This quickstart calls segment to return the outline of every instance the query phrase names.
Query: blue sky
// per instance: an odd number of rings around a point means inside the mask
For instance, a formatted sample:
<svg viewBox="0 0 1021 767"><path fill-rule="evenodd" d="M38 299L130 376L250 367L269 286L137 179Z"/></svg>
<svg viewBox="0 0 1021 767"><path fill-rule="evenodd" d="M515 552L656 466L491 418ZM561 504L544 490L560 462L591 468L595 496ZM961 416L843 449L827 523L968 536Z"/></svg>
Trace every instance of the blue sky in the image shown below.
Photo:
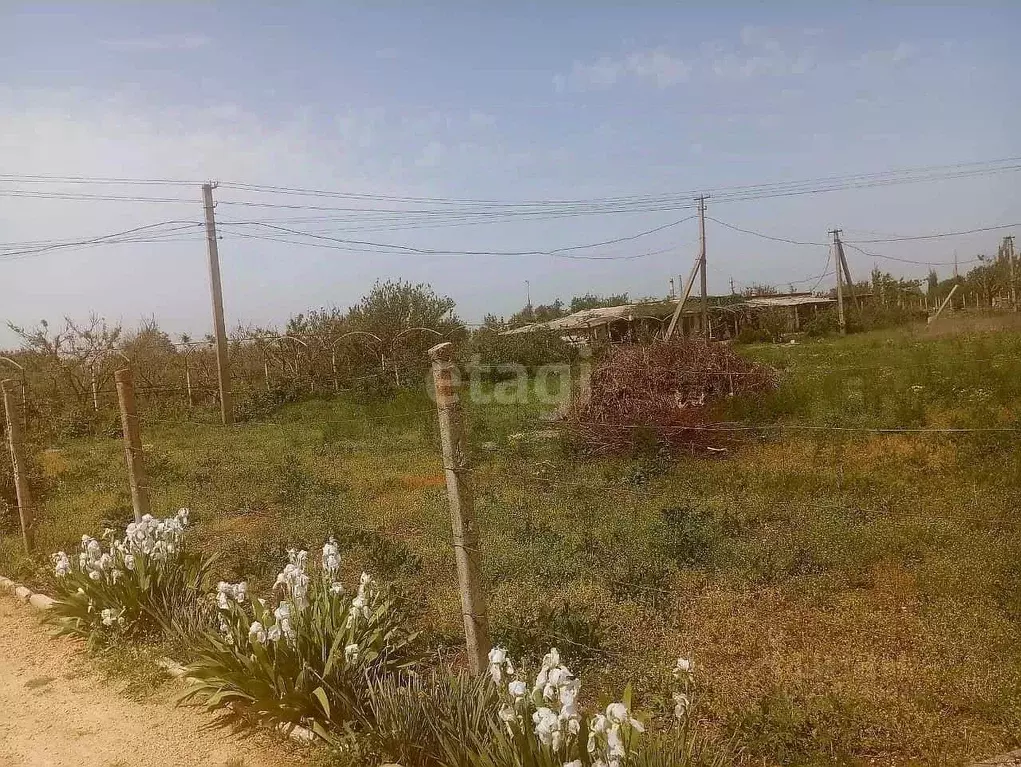
<svg viewBox="0 0 1021 767"><path fill-rule="evenodd" d="M1017 90L1019 9L1011 3L956 9L870 4L646 4L614 9L603 3L434 4L428 11L397 4L294 3L276 7L251 3L0 5L0 173L235 181L388 195L519 200L571 199L664 193L1021 156ZM292 313L322 305L350 305L380 276L425 281L456 299L463 318L519 309L529 279L535 303L592 291L663 295L670 276L689 270L698 231L692 221L639 240L590 252L610 256L665 250L638 260L567 261L546 256L478 257L367 255L225 236L220 244L228 322L281 323ZM128 324L153 313L172 332L205 333L210 325L204 244L198 235L188 241L61 251L0 263L0 319L23 323L96 312ZM791 239L819 241L836 225L851 239L879 233L915 234L1021 221L1018 173L709 206L711 217ZM165 203L0 197L0 243L82 238L165 220L201 220L198 187L86 187L48 184L33 189L181 199ZM294 223L317 232L443 250L542 250L621 237L688 215L684 210L366 233L364 224ZM798 247L743 235L708 223L709 290L728 292L729 281L783 284L824 271L826 248ZM884 244L883 254L937 263L993 251L1005 230L946 240ZM280 220L303 211L230 205L242 201L314 204L322 200L256 194L217 189L219 220ZM879 261L894 272L918 277L927 267ZM875 260L849 250L852 269L864 275ZM0 181L0 192L27 189L24 181Z"/></svg>

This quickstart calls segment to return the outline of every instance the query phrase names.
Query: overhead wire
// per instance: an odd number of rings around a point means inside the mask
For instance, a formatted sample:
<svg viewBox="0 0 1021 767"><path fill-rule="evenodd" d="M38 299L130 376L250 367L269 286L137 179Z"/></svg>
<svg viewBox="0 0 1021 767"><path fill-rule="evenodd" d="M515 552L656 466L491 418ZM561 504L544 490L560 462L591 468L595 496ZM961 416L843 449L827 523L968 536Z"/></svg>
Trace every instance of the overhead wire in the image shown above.
<svg viewBox="0 0 1021 767"><path fill-rule="evenodd" d="M125 230L83 239L64 241L44 241L37 244L12 249L7 246L0 246L0 261L16 260L58 250L75 249L91 246L132 242L157 242L166 241L166 235L172 235L203 225L197 222L190 222L178 220L169 220L140 226ZM171 227L157 232L162 227Z"/></svg>

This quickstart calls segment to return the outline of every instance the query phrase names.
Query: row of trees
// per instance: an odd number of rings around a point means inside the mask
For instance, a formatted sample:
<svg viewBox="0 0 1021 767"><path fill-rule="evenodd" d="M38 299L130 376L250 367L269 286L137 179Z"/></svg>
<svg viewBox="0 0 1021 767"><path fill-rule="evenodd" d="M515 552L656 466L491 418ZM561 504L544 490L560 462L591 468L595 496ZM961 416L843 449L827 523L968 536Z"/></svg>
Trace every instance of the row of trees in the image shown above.
<svg viewBox="0 0 1021 767"><path fill-rule="evenodd" d="M368 294L350 309L322 308L293 316L282 330L259 326L239 326L232 331L229 345L236 405L241 417L300 396L354 386L391 385L426 365L426 349L442 339L459 340L470 333L455 312L453 299L437 294L429 285L386 280L375 284ZM21 340L19 348L1 353L4 376L22 379L29 413L34 423L63 432L92 431L115 403L113 372L128 365L134 370L138 395L148 400L147 410L212 405L217 398L215 358L211 335L197 341L184 334L175 340L151 318L132 331L94 315L83 323L67 318L57 327L44 320L34 327L8 325Z"/></svg>

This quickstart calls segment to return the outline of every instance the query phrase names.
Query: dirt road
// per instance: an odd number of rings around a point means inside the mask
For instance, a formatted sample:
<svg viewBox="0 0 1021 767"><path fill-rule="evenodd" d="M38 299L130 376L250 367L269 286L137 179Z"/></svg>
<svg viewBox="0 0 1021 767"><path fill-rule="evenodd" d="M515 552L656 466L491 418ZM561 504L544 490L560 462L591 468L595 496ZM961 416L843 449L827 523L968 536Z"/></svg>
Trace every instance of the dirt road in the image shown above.
<svg viewBox="0 0 1021 767"><path fill-rule="evenodd" d="M197 710L173 707L171 691L146 704L129 700L91 674L71 640L51 638L34 608L0 595L0 764L4 767L60 767L85 764L94 767L167 767L174 764L194 767L296 767L301 762L283 746L263 736L245 738L209 728L210 719Z"/></svg>

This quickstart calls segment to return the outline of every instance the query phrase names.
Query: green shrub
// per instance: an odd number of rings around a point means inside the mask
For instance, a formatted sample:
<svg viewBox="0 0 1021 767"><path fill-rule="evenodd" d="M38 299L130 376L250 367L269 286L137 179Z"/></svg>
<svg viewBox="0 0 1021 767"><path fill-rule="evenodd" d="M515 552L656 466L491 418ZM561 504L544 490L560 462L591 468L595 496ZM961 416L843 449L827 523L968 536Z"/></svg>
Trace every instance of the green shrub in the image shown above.
<svg viewBox="0 0 1021 767"><path fill-rule="evenodd" d="M713 513L704 509L697 509L684 505L665 508L661 512L661 534L655 538L662 552L677 564L683 567L706 567L711 561L713 552L719 532Z"/></svg>
<svg viewBox="0 0 1021 767"><path fill-rule="evenodd" d="M80 636L92 643L103 642L117 635L139 635L161 630L167 633L187 633L205 620L199 601L203 580L213 560L205 560L186 549L184 532L188 519L188 509L181 509L176 516L159 521L146 514L140 522L128 524L124 539L116 539L112 529L106 532L106 548L96 539L84 534L77 563L73 564L65 552L52 555L57 580L55 602L47 617L58 626L58 633Z"/></svg>
<svg viewBox="0 0 1021 767"><path fill-rule="evenodd" d="M307 573L308 552L289 551L289 562L276 580L283 594L274 609L261 599L248 600L245 583L218 585L219 631L208 630L193 644L185 675L196 681L181 700L198 703L228 719L308 727L325 739L335 741L337 732L368 723L369 684L410 668L416 661L413 646L417 635L406 629L407 619L394 600L363 573L356 595L350 596L334 578L339 568L339 550L332 539L323 548L322 565Z"/></svg>
<svg viewBox="0 0 1021 767"><path fill-rule="evenodd" d="M523 365L530 374L545 364L565 363L570 364L578 361L578 349L553 331L543 330L506 336L494 329L482 328L474 333L459 351L459 357L465 365L480 364L484 366L497 366L507 364ZM483 378L490 381L499 381L513 374L486 367Z"/></svg>
<svg viewBox="0 0 1021 767"><path fill-rule="evenodd" d="M406 675L385 677L369 685L369 704L372 728L365 738L381 761L395 762L408 767L438 767L444 763L444 744L462 739L469 742L484 741L496 728L500 694L488 677L438 671L428 675Z"/></svg>

